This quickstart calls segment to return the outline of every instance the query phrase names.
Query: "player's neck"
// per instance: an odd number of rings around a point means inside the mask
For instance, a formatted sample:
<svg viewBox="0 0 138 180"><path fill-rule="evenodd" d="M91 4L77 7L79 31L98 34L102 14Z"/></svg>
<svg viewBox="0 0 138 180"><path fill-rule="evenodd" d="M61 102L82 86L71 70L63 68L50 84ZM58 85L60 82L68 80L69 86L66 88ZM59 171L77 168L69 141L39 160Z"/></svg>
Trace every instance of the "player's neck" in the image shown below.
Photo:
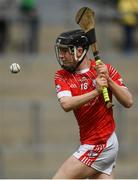
<svg viewBox="0 0 138 180"><path fill-rule="evenodd" d="M80 71L85 69L89 69L90 68L90 64L91 64L89 59L87 58L85 58L77 69L77 71Z"/></svg>

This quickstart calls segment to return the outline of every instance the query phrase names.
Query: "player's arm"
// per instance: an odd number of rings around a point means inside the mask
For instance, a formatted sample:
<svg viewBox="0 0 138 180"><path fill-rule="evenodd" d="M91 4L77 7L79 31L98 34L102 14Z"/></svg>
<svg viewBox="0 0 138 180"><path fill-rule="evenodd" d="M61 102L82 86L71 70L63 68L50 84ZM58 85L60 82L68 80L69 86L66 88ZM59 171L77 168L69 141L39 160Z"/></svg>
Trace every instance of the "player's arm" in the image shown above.
<svg viewBox="0 0 138 180"><path fill-rule="evenodd" d="M103 87L107 87L107 80L105 78L101 78L99 75L96 79L96 89L95 89L92 91L88 93L82 95L74 96L69 96L61 97L59 100L62 108L67 112L73 110L74 110L85 104L97 96L102 93L102 91Z"/></svg>
<svg viewBox="0 0 138 180"><path fill-rule="evenodd" d="M113 93L116 98L124 107L129 108L133 105L133 101L132 96L128 89L124 87L119 85L115 82L109 77L108 80L108 84L110 89Z"/></svg>
<svg viewBox="0 0 138 180"><path fill-rule="evenodd" d="M109 88L112 92L116 98L124 107L129 108L133 105L133 101L132 96L128 89L124 86L121 85L121 81L120 84L119 84L114 81L119 81L119 77L117 76L120 76L114 68L110 66L110 71L111 71L110 73L107 67L104 63L102 63L100 64L96 67L97 69L98 74L100 74L107 79ZM113 79L111 78L112 76L113 78Z"/></svg>
<svg viewBox="0 0 138 180"><path fill-rule="evenodd" d="M64 111L69 112L69 111L74 110L78 108L82 105L83 105L100 94L99 93L97 90L97 89L94 90L88 93L82 95L74 96L67 96L60 98L60 101L59 99L62 109L63 107Z"/></svg>

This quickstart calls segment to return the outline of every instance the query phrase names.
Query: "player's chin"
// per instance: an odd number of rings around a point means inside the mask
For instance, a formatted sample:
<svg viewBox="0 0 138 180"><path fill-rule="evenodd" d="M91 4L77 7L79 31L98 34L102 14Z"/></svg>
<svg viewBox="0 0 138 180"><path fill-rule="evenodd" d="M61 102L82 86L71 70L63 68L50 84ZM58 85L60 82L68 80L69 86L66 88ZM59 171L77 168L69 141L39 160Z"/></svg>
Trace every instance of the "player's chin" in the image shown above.
<svg viewBox="0 0 138 180"><path fill-rule="evenodd" d="M73 66L64 66L64 65L61 67L67 71L68 71L72 73L75 71L75 67Z"/></svg>
<svg viewBox="0 0 138 180"><path fill-rule="evenodd" d="M65 69L70 69L74 68L74 66L70 64L65 64L63 65Z"/></svg>
<svg viewBox="0 0 138 180"><path fill-rule="evenodd" d="M67 62L62 64L66 67L70 67L74 65L74 64L70 62Z"/></svg>

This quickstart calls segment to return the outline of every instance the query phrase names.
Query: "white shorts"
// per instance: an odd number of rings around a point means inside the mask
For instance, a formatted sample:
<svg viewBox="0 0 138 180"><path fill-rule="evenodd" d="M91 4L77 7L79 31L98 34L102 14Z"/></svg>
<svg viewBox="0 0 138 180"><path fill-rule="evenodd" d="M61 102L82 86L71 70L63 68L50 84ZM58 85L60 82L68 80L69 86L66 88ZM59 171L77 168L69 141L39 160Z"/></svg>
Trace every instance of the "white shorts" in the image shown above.
<svg viewBox="0 0 138 180"><path fill-rule="evenodd" d="M91 167L103 173L110 175L112 171L112 170L115 165L116 160L118 151L118 141L115 132L114 132L108 140L106 144L94 145L87 145L89 144L80 145L80 146L76 152L72 155L75 157L83 163L90 167Z"/></svg>

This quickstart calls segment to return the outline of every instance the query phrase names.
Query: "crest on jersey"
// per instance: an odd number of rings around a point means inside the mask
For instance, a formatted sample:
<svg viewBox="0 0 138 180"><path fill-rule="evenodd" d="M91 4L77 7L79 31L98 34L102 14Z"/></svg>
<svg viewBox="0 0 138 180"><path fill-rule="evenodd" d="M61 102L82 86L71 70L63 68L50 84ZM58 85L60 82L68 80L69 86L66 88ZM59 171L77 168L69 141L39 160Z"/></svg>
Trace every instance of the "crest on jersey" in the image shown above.
<svg viewBox="0 0 138 180"><path fill-rule="evenodd" d="M95 86L96 88L96 79L94 79L92 84L94 88Z"/></svg>
<svg viewBox="0 0 138 180"><path fill-rule="evenodd" d="M81 82L88 80L87 79L84 75L82 78L77 81Z"/></svg>
<svg viewBox="0 0 138 180"><path fill-rule="evenodd" d="M56 85L56 90L57 94L61 89L61 86L60 85Z"/></svg>
<svg viewBox="0 0 138 180"><path fill-rule="evenodd" d="M87 80L87 78L86 77L82 77L82 82Z"/></svg>

